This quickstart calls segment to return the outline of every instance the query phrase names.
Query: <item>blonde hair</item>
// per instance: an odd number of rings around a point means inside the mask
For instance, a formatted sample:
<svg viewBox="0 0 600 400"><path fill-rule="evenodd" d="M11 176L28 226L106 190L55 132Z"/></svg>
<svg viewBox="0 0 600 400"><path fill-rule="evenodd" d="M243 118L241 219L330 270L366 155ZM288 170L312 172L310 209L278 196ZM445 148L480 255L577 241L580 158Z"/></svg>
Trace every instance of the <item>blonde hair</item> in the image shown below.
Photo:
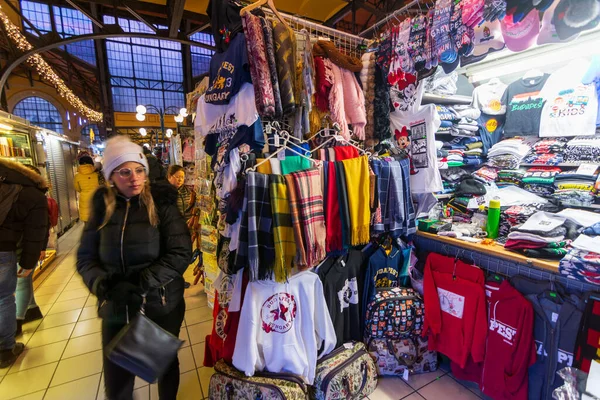
<svg viewBox="0 0 600 400"><path fill-rule="evenodd" d="M159 222L158 214L155 205L150 189L150 185L147 181L139 197L140 204L147 209L149 221L153 227L157 227ZM105 213L104 220L97 230L101 229L107 225L115 211L116 205L116 198L117 190L107 183L108 189L104 195Z"/></svg>

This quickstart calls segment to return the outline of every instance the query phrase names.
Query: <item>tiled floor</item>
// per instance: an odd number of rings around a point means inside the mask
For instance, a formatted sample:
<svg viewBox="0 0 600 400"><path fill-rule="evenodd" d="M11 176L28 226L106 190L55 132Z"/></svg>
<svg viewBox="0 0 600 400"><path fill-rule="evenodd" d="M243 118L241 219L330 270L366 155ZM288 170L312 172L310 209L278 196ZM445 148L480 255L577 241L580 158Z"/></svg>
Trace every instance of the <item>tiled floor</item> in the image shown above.
<svg viewBox="0 0 600 400"><path fill-rule="evenodd" d="M0 400L104 400L100 330L101 325L96 313L96 300L85 287L75 269L75 253L81 230L79 225L67 233L60 241L60 251L57 260L34 282L36 299L46 318L25 325L23 335L17 339L26 344L26 350L10 368L0 370ZM180 337L186 341L179 353L181 378L178 399L187 400L205 399L208 395L208 383L213 370L202 366L205 336L210 333L212 325L212 312L207 306L206 295L197 287L186 290L186 316ZM447 372L448 368L443 367L436 372L411 376L408 382L395 378L381 379L376 390L369 398L373 400L480 399L481 394L475 386L470 388L458 382ZM157 387L138 379L135 386L134 399L152 400L158 398ZM185 276L191 282L191 276Z"/></svg>

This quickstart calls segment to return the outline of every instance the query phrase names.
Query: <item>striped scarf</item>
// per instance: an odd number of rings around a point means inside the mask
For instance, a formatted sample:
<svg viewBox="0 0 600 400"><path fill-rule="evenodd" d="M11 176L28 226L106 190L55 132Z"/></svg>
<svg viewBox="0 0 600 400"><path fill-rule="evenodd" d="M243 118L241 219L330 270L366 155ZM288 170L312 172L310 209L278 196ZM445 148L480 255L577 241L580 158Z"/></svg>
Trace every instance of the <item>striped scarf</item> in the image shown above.
<svg viewBox="0 0 600 400"><path fill-rule="evenodd" d="M290 274L294 258L296 254L296 243L294 239L294 233L286 183L284 177L280 175L269 175L269 184L273 222L273 227L275 254L275 262L274 273L276 282L285 282Z"/></svg>
<svg viewBox="0 0 600 400"><path fill-rule="evenodd" d="M275 252L273 234L273 226L271 205L269 193L269 176L255 172L249 172L247 175L247 184L246 189L248 224L248 264L250 268L250 280L253 281L257 280L268 279L271 275L275 258Z"/></svg>
<svg viewBox="0 0 600 400"><path fill-rule="evenodd" d="M297 197L295 205L300 223L304 249L303 250L306 257L306 267L312 268L318 265L320 261L324 259L326 255L325 241L326 235L321 178L320 172L318 168L313 168L308 170L300 171L291 174L292 179Z"/></svg>
<svg viewBox="0 0 600 400"><path fill-rule="evenodd" d="M305 268L307 264L305 248L302 233L302 229L300 223L299 209L298 202L299 202L294 185L294 177L291 175L283 175L286 182L290 213L293 226L294 237L297 247L296 254L294 262L297 266Z"/></svg>

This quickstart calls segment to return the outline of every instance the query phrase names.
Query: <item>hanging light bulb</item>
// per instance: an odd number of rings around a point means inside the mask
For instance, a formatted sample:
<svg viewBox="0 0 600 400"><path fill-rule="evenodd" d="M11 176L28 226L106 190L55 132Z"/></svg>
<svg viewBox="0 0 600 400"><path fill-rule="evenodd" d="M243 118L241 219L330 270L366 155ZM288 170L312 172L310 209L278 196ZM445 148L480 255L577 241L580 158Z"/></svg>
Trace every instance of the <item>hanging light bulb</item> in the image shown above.
<svg viewBox="0 0 600 400"><path fill-rule="evenodd" d="M142 105L138 105L136 108L136 110L138 114L142 114L142 115L146 113L147 111L146 107Z"/></svg>
<svg viewBox="0 0 600 400"><path fill-rule="evenodd" d="M139 132L143 137L147 135L147 132L145 128L141 128L140 127Z"/></svg>
<svg viewBox="0 0 600 400"><path fill-rule="evenodd" d="M186 117L189 115L186 108L181 108L179 112L180 115L185 118Z"/></svg>
<svg viewBox="0 0 600 400"><path fill-rule="evenodd" d="M167 138L171 138L173 133L173 130L171 129L167 129L166 132L166 136Z"/></svg>
<svg viewBox="0 0 600 400"><path fill-rule="evenodd" d="M136 119L141 122L142 121L144 121L146 117L145 116L144 114L138 113L136 115Z"/></svg>
<svg viewBox="0 0 600 400"><path fill-rule="evenodd" d="M178 115L174 117L175 122L180 123L182 123L184 119L185 118L181 115Z"/></svg>

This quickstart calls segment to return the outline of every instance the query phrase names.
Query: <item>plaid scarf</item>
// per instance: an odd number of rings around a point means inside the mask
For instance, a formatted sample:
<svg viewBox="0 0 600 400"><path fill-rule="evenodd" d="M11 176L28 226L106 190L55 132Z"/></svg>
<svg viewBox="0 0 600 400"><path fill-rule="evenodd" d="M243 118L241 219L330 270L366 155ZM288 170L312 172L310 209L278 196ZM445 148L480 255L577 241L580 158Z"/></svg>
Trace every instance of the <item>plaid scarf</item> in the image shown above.
<svg viewBox="0 0 600 400"><path fill-rule="evenodd" d="M350 216L351 238L351 245L356 246L368 243L370 238L370 186L366 182L370 182L368 160L368 156L362 156L357 158L349 159L342 161L343 166L346 173L346 182L348 203Z"/></svg>
<svg viewBox="0 0 600 400"><path fill-rule="evenodd" d="M269 175L269 183L273 221L273 226L275 253L275 262L274 273L276 282L285 282L289 275L297 249L294 239L294 232L292 222L292 217L290 211L290 206L285 178L280 175Z"/></svg>
<svg viewBox="0 0 600 400"><path fill-rule="evenodd" d="M253 281L257 280L268 279L272 273L273 265L275 258L275 251L274 247L272 215L269 191L269 176L255 172L248 172L247 179L246 195L247 199L248 249L248 264L250 268L250 280Z"/></svg>
<svg viewBox="0 0 600 400"><path fill-rule="evenodd" d="M379 207L381 216L379 220L374 224L373 229L376 233L381 233L386 231L385 221L386 222L388 202L388 196L390 184L390 164L382 160L376 160L378 159L372 161L372 168L377 178L377 186L378 190L380 207Z"/></svg>
<svg viewBox="0 0 600 400"><path fill-rule="evenodd" d="M327 228L326 245L327 253L337 252L341 252L343 248L341 231L342 233L342 224L340 216L340 210L339 197L337 187L335 162L325 162L325 166L328 170L326 189L326 196L327 200L326 209L326 230Z"/></svg>
<svg viewBox="0 0 600 400"><path fill-rule="evenodd" d="M299 202L294 185L294 177L291 175L283 175L286 182L290 213L294 232L294 237L296 245L296 254L294 262L297 266L304 267L307 265L305 248L302 233L302 228L300 224L299 208L298 203Z"/></svg>
<svg viewBox="0 0 600 400"><path fill-rule="evenodd" d="M308 268L313 268L326 257L325 242L326 232L323 205L323 200L321 184L321 175L318 168L310 168L312 169L296 172L291 174L297 196L297 201L295 205L298 209L298 215L302 229L304 252L306 255L306 264Z"/></svg>
<svg viewBox="0 0 600 400"><path fill-rule="evenodd" d="M350 239L350 213L349 209L347 188L346 181L346 174L342 162L335 162L336 183L338 194L341 224L342 226L341 232L342 236L342 249L349 249Z"/></svg>

